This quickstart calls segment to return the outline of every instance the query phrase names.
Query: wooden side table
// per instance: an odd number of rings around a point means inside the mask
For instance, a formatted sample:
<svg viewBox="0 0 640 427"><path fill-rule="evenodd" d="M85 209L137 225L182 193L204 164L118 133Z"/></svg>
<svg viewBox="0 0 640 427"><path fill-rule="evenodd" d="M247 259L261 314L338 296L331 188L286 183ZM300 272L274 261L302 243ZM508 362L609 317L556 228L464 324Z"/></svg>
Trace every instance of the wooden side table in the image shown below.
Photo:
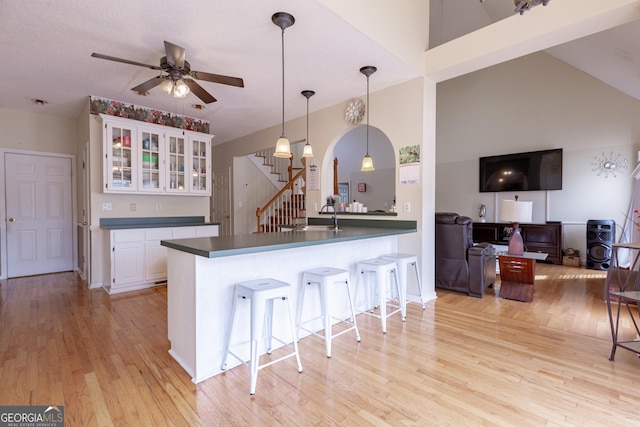
<svg viewBox="0 0 640 427"><path fill-rule="evenodd" d="M535 276L535 259L516 256L504 255L500 255L499 260L500 276L501 280L499 296L503 298L526 302L531 302L533 299Z"/></svg>

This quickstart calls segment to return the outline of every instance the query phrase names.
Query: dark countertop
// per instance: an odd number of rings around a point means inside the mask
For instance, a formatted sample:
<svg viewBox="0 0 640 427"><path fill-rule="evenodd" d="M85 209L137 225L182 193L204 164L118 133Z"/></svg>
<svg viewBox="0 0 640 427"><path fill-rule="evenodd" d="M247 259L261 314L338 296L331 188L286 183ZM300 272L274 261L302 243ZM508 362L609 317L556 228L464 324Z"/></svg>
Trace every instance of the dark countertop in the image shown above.
<svg viewBox="0 0 640 427"><path fill-rule="evenodd" d="M195 226L218 225L220 224L217 222L204 222L204 216L188 216L184 217L142 217L120 218L100 218L100 228L111 230L120 229L152 228L173 227Z"/></svg>
<svg viewBox="0 0 640 427"><path fill-rule="evenodd" d="M161 241L161 245L167 247L207 258L213 258L285 249L343 242L380 237L413 233L417 231L415 221L373 221L377 224L365 224L359 225L347 224L339 226L340 231L297 231L228 236L165 240ZM347 223L344 219L341 223Z"/></svg>

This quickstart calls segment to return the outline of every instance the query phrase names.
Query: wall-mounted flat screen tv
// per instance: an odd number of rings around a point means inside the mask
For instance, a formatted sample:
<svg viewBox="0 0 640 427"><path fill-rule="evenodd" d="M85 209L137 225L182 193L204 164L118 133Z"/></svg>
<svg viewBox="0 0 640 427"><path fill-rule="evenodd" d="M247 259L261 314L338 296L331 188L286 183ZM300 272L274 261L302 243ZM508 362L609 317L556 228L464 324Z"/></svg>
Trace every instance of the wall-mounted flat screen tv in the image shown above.
<svg viewBox="0 0 640 427"><path fill-rule="evenodd" d="M562 149L547 150L486 157L479 158L479 192L487 192L562 190L562 178L563 154Z"/></svg>

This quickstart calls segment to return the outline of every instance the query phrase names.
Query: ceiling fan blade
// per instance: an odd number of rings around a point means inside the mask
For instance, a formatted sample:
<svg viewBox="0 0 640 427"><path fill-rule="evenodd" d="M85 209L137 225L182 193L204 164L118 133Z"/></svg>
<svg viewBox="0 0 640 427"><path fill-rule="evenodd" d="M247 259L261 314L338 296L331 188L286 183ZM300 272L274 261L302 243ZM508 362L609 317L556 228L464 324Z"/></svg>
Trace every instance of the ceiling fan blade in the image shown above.
<svg viewBox="0 0 640 427"><path fill-rule="evenodd" d="M158 66L151 65L133 61L128 60L114 57L97 53L93 52L91 56L96 58L114 61L123 63L133 65L149 68L155 70L159 70L162 69Z"/></svg>
<svg viewBox="0 0 640 427"><path fill-rule="evenodd" d="M167 61L170 65L180 69L184 68L186 55L185 53L185 49L181 47L171 43L167 41L164 41Z"/></svg>
<svg viewBox="0 0 640 427"><path fill-rule="evenodd" d="M182 79L187 85L191 91L193 93L205 103L208 104L216 101L216 99L203 88L199 84L193 80L185 78Z"/></svg>
<svg viewBox="0 0 640 427"><path fill-rule="evenodd" d="M166 78L161 76L157 76L133 88L132 87L132 91L139 92L147 92L151 89L155 87L164 81Z"/></svg>
<svg viewBox="0 0 640 427"><path fill-rule="evenodd" d="M233 77L215 74L205 72L197 71L191 71L190 75L196 79L201 80L217 83L234 86L240 87L244 87L244 83L242 78Z"/></svg>

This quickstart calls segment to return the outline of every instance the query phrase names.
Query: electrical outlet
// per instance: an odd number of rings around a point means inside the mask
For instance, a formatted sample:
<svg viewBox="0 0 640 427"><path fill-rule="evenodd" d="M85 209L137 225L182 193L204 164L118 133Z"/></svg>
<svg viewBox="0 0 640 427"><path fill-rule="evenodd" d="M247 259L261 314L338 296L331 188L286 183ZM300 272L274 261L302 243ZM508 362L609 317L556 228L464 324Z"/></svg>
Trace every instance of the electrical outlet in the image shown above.
<svg viewBox="0 0 640 427"><path fill-rule="evenodd" d="M136 205L135 203L131 203L130 206L130 211L136 211Z"/></svg>
<svg viewBox="0 0 640 427"><path fill-rule="evenodd" d="M155 206L155 210L157 211L161 210L161 205L160 203L156 203Z"/></svg>
<svg viewBox="0 0 640 427"><path fill-rule="evenodd" d="M112 209L112 204L107 202L102 204L102 210L105 211L111 211Z"/></svg>
<svg viewBox="0 0 640 427"><path fill-rule="evenodd" d="M316 211L318 210L318 206L317 203L313 203L313 210Z"/></svg>
<svg viewBox="0 0 640 427"><path fill-rule="evenodd" d="M411 211L411 206L410 202L404 202L404 212L408 212L407 213Z"/></svg>

